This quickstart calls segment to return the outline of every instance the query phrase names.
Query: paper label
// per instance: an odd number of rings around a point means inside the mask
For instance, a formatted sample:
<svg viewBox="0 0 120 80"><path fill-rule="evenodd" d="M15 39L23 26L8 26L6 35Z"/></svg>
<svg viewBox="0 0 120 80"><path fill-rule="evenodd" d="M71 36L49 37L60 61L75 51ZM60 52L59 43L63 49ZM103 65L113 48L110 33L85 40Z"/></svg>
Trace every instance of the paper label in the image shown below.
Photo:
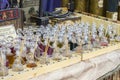
<svg viewBox="0 0 120 80"><path fill-rule="evenodd" d="M6 37L10 36L14 38L16 38L16 33L14 25L8 25L4 26L0 26L0 35L2 35Z"/></svg>
<svg viewBox="0 0 120 80"><path fill-rule="evenodd" d="M98 7L101 7L99 8L103 7L103 0L98 0Z"/></svg>
<svg viewBox="0 0 120 80"><path fill-rule="evenodd" d="M116 11L114 14L113 12L112 18L113 20L117 20L118 16L118 13Z"/></svg>
<svg viewBox="0 0 120 80"><path fill-rule="evenodd" d="M119 7L120 5L120 0L119 2Z"/></svg>

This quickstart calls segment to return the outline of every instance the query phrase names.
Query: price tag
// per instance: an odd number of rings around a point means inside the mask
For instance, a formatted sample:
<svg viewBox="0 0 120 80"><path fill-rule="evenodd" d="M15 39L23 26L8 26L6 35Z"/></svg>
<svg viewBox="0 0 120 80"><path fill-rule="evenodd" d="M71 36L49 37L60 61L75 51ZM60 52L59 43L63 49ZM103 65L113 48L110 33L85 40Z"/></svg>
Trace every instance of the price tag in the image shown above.
<svg viewBox="0 0 120 80"><path fill-rule="evenodd" d="M115 20L117 20L118 16L118 13L116 12L114 13L113 14L112 19Z"/></svg>

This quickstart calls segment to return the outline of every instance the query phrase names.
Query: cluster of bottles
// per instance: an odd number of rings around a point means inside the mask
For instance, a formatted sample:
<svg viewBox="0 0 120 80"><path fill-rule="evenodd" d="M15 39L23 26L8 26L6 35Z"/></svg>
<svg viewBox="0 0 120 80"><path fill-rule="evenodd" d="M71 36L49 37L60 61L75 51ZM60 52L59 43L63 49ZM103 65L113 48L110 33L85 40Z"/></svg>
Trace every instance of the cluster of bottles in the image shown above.
<svg viewBox="0 0 120 80"><path fill-rule="evenodd" d="M57 61L62 59L62 57L72 57L72 54L76 52L77 53L81 54L85 52L86 51L91 51L95 48L100 48L103 46L109 46L109 44L114 44L114 42L119 41L120 41L120 35L118 35L116 30L116 26L112 25L105 26L101 23L98 27L94 21L91 26L88 22L75 21L70 23L68 22L58 23L54 25L49 24L46 26L41 26L38 28L30 27L23 29L25 30L17 29L17 36L14 40L13 37L9 37L11 36L5 37L4 35L0 35L1 39L0 40L0 76L4 76L8 75L8 69L10 68L14 71L23 71L24 69L23 65L25 65L29 68L32 68L37 66L37 63L35 62L39 62L41 64L45 64L49 63L51 59L53 60L57 60Z"/></svg>

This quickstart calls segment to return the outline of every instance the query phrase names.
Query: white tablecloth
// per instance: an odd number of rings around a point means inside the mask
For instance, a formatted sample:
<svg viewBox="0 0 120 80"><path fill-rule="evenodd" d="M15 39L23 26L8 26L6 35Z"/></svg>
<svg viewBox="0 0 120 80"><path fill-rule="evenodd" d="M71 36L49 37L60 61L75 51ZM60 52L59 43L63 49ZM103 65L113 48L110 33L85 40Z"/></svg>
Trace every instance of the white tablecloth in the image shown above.
<svg viewBox="0 0 120 80"><path fill-rule="evenodd" d="M120 63L120 50L117 50L110 53L107 53L104 55L99 56L85 61L83 61L79 63L75 64L71 66L66 67L52 72L42 75L39 76L31 79L29 80L95 80L100 77L106 73L107 73L117 67Z"/></svg>

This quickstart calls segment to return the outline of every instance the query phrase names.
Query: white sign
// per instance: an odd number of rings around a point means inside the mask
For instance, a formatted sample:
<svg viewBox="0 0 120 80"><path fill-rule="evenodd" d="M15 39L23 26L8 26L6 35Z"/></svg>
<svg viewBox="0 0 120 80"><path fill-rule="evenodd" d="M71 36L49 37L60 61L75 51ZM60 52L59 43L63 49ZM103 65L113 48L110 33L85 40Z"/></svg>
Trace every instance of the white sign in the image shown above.
<svg viewBox="0 0 120 80"><path fill-rule="evenodd" d="M117 20L118 17L118 13L116 12L114 12L112 16L113 21L114 20Z"/></svg>
<svg viewBox="0 0 120 80"><path fill-rule="evenodd" d="M98 0L98 7L102 8L103 6L103 0Z"/></svg>
<svg viewBox="0 0 120 80"><path fill-rule="evenodd" d="M9 36L14 37L12 38L16 38L16 33L14 25L7 25L5 26L0 26L0 35L4 36L5 38ZM1 38L1 37L0 36L0 38Z"/></svg>

